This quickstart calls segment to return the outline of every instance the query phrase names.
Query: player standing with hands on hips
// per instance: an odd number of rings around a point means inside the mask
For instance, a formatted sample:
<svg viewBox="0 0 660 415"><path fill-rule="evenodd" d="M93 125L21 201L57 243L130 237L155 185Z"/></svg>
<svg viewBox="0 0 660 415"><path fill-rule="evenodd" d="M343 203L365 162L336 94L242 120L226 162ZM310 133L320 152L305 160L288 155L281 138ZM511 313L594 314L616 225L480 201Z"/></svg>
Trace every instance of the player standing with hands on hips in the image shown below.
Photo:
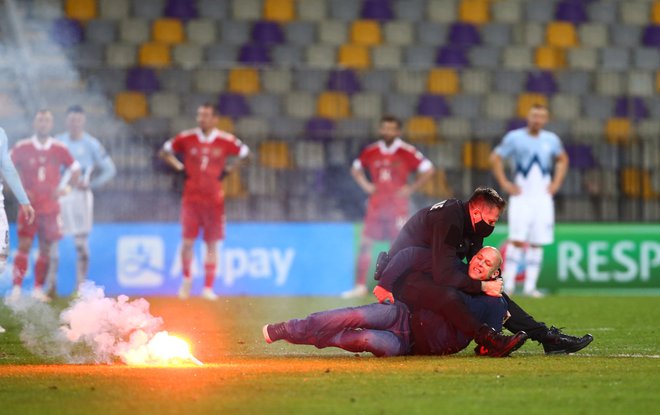
<svg viewBox="0 0 660 415"><path fill-rule="evenodd" d="M216 300L217 296L213 290L217 261L218 241L223 241L225 233L224 193L222 187L221 179L239 166L249 155L249 148L232 134L215 128L217 117L216 109L212 104L206 103L198 107L196 120L198 127L194 129L183 131L165 143L159 154L165 162L177 171L185 172L186 176L182 199L181 220L183 231L183 244L181 254L183 273L183 279L179 292L179 297L185 299L189 297L192 284L191 268L193 255L193 246L201 228L203 232L203 239L206 245L206 257L204 261L205 282L202 297L208 300ZM238 157L241 161L227 165L227 157ZM183 162L179 161L174 154L182 154Z"/></svg>
<svg viewBox="0 0 660 415"><path fill-rule="evenodd" d="M569 159L558 136L554 133L543 129L549 118L548 108L538 104L532 106L528 114L526 127L514 130L506 134L500 145L495 148L490 157L493 173L502 189L510 195L508 216L509 235L503 274L506 292L511 295L514 293L516 275L520 266L525 266L524 296L541 297L542 293L536 288L543 260L543 246L554 242L554 229L555 217L553 197L560 188L565 178L569 164ZM508 179L504 170L503 159L511 159L515 170L513 182Z"/></svg>

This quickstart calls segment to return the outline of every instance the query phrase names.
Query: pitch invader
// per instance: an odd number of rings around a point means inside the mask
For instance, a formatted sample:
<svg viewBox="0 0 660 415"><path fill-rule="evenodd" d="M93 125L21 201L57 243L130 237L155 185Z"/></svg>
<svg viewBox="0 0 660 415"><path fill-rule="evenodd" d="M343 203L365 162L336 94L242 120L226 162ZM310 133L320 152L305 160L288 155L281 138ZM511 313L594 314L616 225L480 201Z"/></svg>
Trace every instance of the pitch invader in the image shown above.
<svg viewBox="0 0 660 415"><path fill-rule="evenodd" d="M53 126L53 116L51 111L43 109L36 113L33 124L35 133L32 137L19 141L11 151L11 157L26 189L28 197L34 206L36 216L34 221L30 222L24 211L20 209L17 221L17 231L19 239L18 251L14 259L13 270L13 284L11 299L17 299L21 294L21 286L27 269L29 251L35 236L38 236L39 246L39 255L34 267L35 284L32 296L41 301L48 301L49 297L44 293L43 288L49 263L50 248L53 243L61 238L61 221L58 197L66 193L72 184L77 183L80 172L80 167L65 146L50 136ZM71 179L62 182L62 171Z"/></svg>
<svg viewBox="0 0 660 415"><path fill-rule="evenodd" d="M366 280L371 261L372 248L375 241L392 241L408 219L409 213L410 196L432 177L434 170L433 164L414 147L401 139L401 121L395 117L388 115L381 118L379 130L380 140L366 147L354 162L351 171L352 176L364 192L369 195L365 220L360 245L355 284L354 288L341 294L345 298L359 297L367 294ZM418 174L413 183L408 185L409 176L414 173ZM368 180L364 170L368 171L371 180Z"/></svg>
<svg viewBox="0 0 660 415"><path fill-rule="evenodd" d="M224 195L221 179L239 166L249 155L249 148L232 134L215 128L217 121L217 112L212 104L206 103L197 108L197 128L184 131L167 141L160 152L160 156L173 168L186 174L181 207L181 219L183 238L181 257L183 272L183 279L179 292L179 297L185 299L189 297L192 284L191 268L194 242L201 228L206 248L206 255L204 263L205 282L201 297L214 301L217 297L213 290L216 268L218 260L217 255L218 245L225 237L225 227ZM239 163L227 164L227 157L239 157ZM183 163L174 155L179 153L183 159Z"/></svg>
<svg viewBox="0 0 660 415"><path fill-rule="evenodd" d="M535 105L529 110L526 127L511 131L505 135L500 145L496 147L491 155L491 162L494 175L502 189L510 195L508 215L509 234L503 276L506 291L510 296L514 293L516 276L522 264L525 270L524 294L538 298L543 295L536 287L542 265L543 253L543 246L553 243L555 216L553 198L563 183L569 164L569 160L559 137L554 133L543 129L549 118L548 108L541 105ZM513 182L509 181L504 170L503 159L510 159L515 170Z"/></svg>

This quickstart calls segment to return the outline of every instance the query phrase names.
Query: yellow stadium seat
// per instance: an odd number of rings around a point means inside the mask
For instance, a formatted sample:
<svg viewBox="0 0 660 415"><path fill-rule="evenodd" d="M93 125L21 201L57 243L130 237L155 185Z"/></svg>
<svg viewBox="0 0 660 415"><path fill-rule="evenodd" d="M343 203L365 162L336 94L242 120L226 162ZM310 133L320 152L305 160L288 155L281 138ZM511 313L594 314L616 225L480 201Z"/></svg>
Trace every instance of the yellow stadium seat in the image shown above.
<svg viewBox="0 0 660 415"><path fill-rule="evenodd" d="M649 171L638 169L640 168L624 168L621 172L621 181L622 189L625 195L632 198L637 198L641 197L647 200L657 197L658 195L653 189L651 177Z"/></svg>
<svg viewBox="0 0 660 415"><path fill-rule="evenodd" d="M371 65L371 61L368 47L361 45L348 44L350 45L341 45L339 52L339 64L344 67L358 69L368 69Z"/></svg>
<svg viewBox="0 0 660 415"><path fill-rule="evenodd" d="M147 116L148 114L147 99L145 95L140 92L126 91L117 94L115 98L115 114L129 122L131 122Z"/></svg>
<svg viewBox="0 0 660 415"><path fill-rule="evenodd" d="M488 0L462 0L459 9L459 21L475 24L483 24L490 21L490 14L489 12L490 4Z"/></svg>
<svg viewBox="0 0 660 415"><path fill-rule="evenodd" d="M543 69L550 69L548 70L564 68L566 65L565 52L561 48L544 46L536 49L535 56L535 63L538 68Z"/></svg>
<svg viewBox="0 0 660 415"><path fill-rule="evenodd" d="M373 46L381 44L382 42L381 28L378 22L374 20L357 20L352 23L351 30L351 42L358 45Z"/></svg>
<svg viewBox="0 0 660 415"><path fill-rule="evenodd" d="M565 48L578 46L578 40L574 24L567 22L550 22L547 27L546 34L547 44L551 46L561 47Z"/></svg>
<svg viewBox="0 0 660 415"><path fill-rule="evenodd" d="M73 19L86 21L97 17L97 7L96 0L66 0L65 9L65 13L67 17Z"/></svg>
<svg viewBox="0 0 660 415"><path fill-rule="evenodd" d="M234 68L230 70L228 82L228 91L243 94L254 94L259 92L260 88L259 72L254 68Z"/></svg>
<svg viewBox="0 0 660 415"><path fill-rule="evenodd" d="M420 192L426 196L438 199L445 199L453 197L454 193L452 188L447 181L447 178L444 170L438 168L434 173L431 179L428 181L421 187Z"/></svg>
<svg viewBox="0 0 660 415"><path fill-rule="evenodd" d="M284 22L290 22L295 20L295 5L293 0L265 0L263 14L265 20Z"/></svg>
<svg viewBox="0 0 660 415"><path fill-rule="evenodd" d="M216 127L221 130L224 131L231 133L234 133L235 130L234 123L231 117L222 116L218 116L217 118Z"/></svg>
<svg viewBox="0 0 660 415"><path fill-rule="evenodd" d="M652 9L651 19L651 23L652 23L656 25L660 25L660 1L656 0L653 4Z"/></svg>
<svg viewBox="0 0 660 415"><path fill-rule="evenodd" d="M233 170L223 181L223 187L224 195L229 198L242 198L247 196L247 191L243 183L240 172L237 170Z"/></svg>
<svg viewBox="0 0 660 415"><path fill-rule="evenodd" d="M171 65L171 58L170 47L166 44L162 43L150 42L141 45L139 51L139 63L141 66L158 67L166 67Z"/></svg>
<svg viewBox="0 0 660 415"><path fill-rule="evenodd" d="M659 94L660 92L660 69L656 74L656 90Z"/></svg>
<svg viewBox="0 0 660 415"><path fill-rule="evenodd" d="M490 168L489 159L492 148L490 143L485 141L476 141L474 142L468 142L463 145L463 165L467 168L475 168L481 170L489 170Z"/></svg>
<svg viewBox="0 0 660 415"><path fill-rule="evenodd" d="M292 167L292 158L287 143L283 141L267 140L260 143L259 153L259 157L261 165L275 169L288 169Z"/></svg>
<svg viewBox="0 0 660 415"><path fill-rule="evenodd" d="M412 142L422 144L433 144L437 142L437 125L435 121L432 117L424 116L413 116L406 122L406 137Z"/></svg>
<svg viewBox="0 0 660 415"><path fill-rule="evenodd" d="M625 143L631 140L633 130L632 125L630 119L626 118L612 118L607 121L605 134L608 141L613 144L620 143Z"/></svg>
<svg viewBox="0 0 660 415"><path fill-rule="evenodd" d="M152 28L152 37L154 41L171 45L182 43L184 40L184 28L182 23L180 20L171 18L162 18L154 21Z"/></svg>
<svg viewBox="0 0 660 415"><path fill-rule="evenodd" d="M517 108L517 116L520 118L526 118L531 107L536 104L542 105L548 108L548 101L546 96L542 94L534 93L523 93L518 97Z"/></svg>
<svg viewBox="0 0 660 415"><path fill-rule="evenodd" d="M317 103L317 114L322 117L333 119L345 118L350 116L350 104L348 96L342 92L329 92L327 91L320 94Z"/></svg>
<svg viewBox="0 0 660 415"><path fill-rule="evenodd" d="M460 84L458 75L455 69L443 68L436 68L429 71L427 85L427 90L431 93L445 95L453 95L459 92L459 84Z"/></svg>

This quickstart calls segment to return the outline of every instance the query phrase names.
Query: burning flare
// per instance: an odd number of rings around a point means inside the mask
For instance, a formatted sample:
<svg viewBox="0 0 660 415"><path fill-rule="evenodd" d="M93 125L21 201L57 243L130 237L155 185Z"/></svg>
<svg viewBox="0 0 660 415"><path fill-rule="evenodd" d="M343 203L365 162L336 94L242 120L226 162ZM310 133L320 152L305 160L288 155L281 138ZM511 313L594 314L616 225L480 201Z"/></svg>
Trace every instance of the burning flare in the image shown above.
<svg viewBox="0 0 660 415"><path fill-rule="evenodd" d="M204 364L192 355L189 344L184 340L175 336L169 335L167 331L162 331L155 334L150 340L142 339L132 339L131 344L142 344L141 346L130 349L122 354L122 360L129 365L184 365L190 362L200 366ZM130 336L146 336L146 333L139 331Z"/></svg>

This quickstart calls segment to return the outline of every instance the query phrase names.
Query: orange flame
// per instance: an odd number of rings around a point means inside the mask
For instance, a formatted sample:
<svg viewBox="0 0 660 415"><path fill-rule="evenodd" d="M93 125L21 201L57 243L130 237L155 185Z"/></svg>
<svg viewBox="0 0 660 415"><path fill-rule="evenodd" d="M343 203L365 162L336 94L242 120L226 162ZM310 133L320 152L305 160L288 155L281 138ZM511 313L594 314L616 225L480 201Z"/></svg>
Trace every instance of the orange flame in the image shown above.
<svg viewBox="0 0 660 415"><path fill-rule="evenodd" d="M159 332L145 344L127 351L123 356L125 363L129 365L153 365L160 366L183 365L193 362L196 365L200 366L204 364L192 355L189 344L184 340L175 336L169 335L167 331Z"/></svg>

